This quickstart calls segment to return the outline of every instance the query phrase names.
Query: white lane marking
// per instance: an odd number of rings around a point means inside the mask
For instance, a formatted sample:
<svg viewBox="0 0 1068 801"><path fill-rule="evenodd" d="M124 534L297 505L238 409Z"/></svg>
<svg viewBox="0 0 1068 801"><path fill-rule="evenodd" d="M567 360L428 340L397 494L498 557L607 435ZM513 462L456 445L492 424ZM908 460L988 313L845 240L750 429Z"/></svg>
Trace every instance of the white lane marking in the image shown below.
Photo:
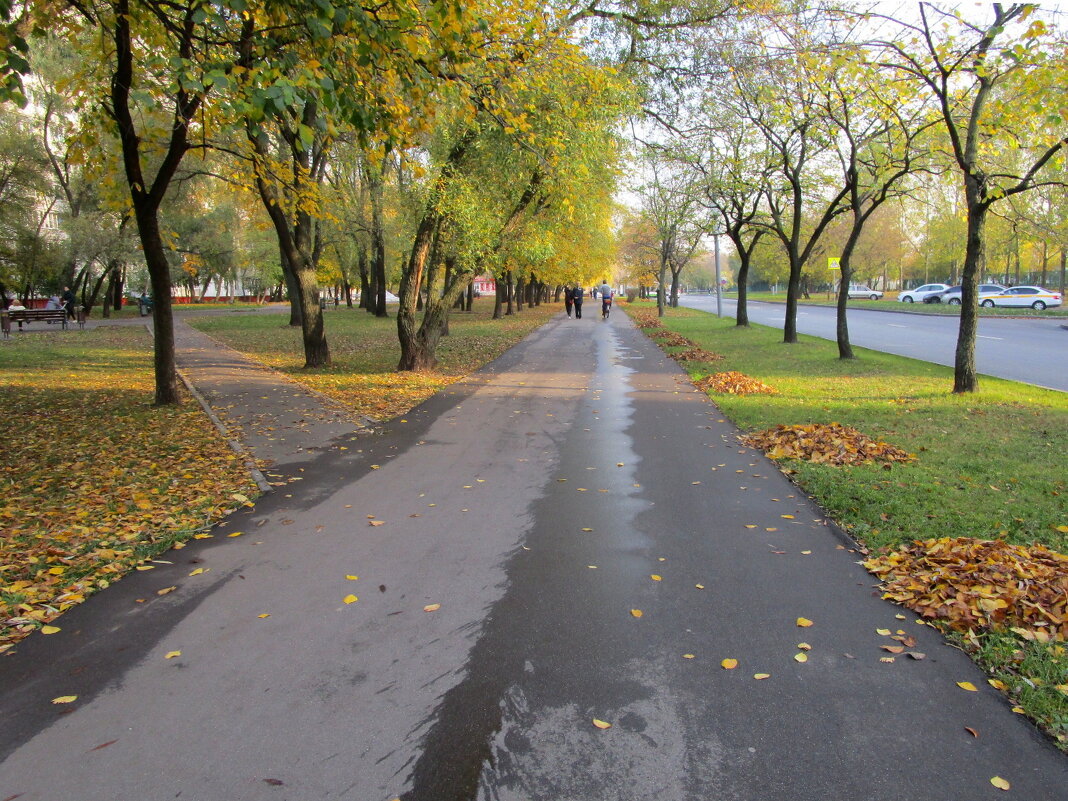
<svg viewBox="0 0 1068 801"><path fill-rule="evenodd" d="M903 328L907 328L907 326L896 324L888 324L889 327Z"/></svg>
<svg viewBox="0 0 1068 801"><path fill-rule="evenodd" d="M981 335L977 335L977 338L987 339L1001 341L1005 338L999 337L987 336Z"/></svg>

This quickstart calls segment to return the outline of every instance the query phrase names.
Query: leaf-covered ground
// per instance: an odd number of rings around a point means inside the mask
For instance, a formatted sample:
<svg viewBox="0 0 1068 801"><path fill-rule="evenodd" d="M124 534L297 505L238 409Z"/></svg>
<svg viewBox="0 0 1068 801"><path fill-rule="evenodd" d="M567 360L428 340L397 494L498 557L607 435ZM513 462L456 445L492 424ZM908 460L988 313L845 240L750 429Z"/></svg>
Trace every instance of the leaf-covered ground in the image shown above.
<svg viewBox="0 0 1068 801"><path fill-rule="evenodd" d="M0 345L0 406L4 411L6 441L0 455L0 651L115 580L142 563L211 524L240 504L233 496L250 496L257 491L242 460L231 450L191 397L179 408L153 409L151 339L142 328L108 328L95 330L22 334Z"/></svg>
<svg viewBox="0 0 1068 801"><path fill-rule="evenodd" d="M6 441L0 457L0 654L33 630L53 631L62 612L135 569L152 569L151 559L203 531L257 492L242 458L235 455L191 397L179 408L154 409L151 339L142 327L119 327L63 332L44 331L16 336L0 345L0 406L4 411ZM362 311L329 310L326 329L336 362L331 369L304 372L299 329L288 328L284 314L254 314L242 306L226 310L234 313L201 319L197 325L314 388L352 405L356 412L382 419L398 415L502 353L560 309L558 303L535 307L499 321L491 320L492 302L482 301L473 314L454 314L451 336L441 340L441 369L430 373L394 373L399 354L395 319L376 320Z"/></svg>
<svg viewBox="0 0 1068 801"><path fill-rule="evenodd" d="M661 329L723 355L722 368L775 388L776 393L751 396L717 390L696 365L686 365L698 386L711 393L723 413L748 432L807 429L838 423L917 459L841 466L831 459L790 458L782 437L768 444L793 479L871 552L872 564L896 564L887 591L905 606L941 599L933 620L993 676L992 681L1068 751L1068 660L1063 629L1052 631L1064 608L1063 554L1068 553L1068 395L983 376L978 394L953 395L951 368L857 348L858 360L841 361L835 343L807 336L786 347L779 331L755 325L739 328L732 320L689 309L672 309L658 322L654 309L636 304L639 323L653 336ZM1007 609L1018 600L1034 617L994 628L987 626L985 609ZM965 634L954 633L953 626L965 621L972 625ZM929 554L930 543L953 542Z"/></svg>
<svg viewBox="0 0 1068 801"><path fill-rule="evenodd" d="M450 319L450 335L441 339L438 347L439 367L433 371L418 373L394 371L400 357L395 316L378 320L360 309L332 308L325 312L327 336L333 362L331 367L304 371L300 329L287 326L288 315L227 315L187 319L190 324L232 347L284 373L291 378L351 406L356 412L382 421L399 415L501 354L563 308L557 303L525 308L522 312L492 321L493 298L479 298L472 313L454 312Z"/></svg>

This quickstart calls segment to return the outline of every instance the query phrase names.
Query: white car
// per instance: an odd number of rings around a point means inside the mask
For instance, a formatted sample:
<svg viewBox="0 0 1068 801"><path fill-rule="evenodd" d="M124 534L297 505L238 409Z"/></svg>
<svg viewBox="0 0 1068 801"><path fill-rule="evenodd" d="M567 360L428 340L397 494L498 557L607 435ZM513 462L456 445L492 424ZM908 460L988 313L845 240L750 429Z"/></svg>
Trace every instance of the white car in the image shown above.
<svg viewBox="0 0 1068 801"><path fill-rule="evenodd" d="M901 292L898 296L898 301L907 303L922 302L930 295L943 292L950 288L948 284L934 283L923 285L914 289Z"/></svg>
<svg viewBox="0 0 1068 801"><path fill-rule="evenodd" d="M874 290L865 285L850 285L848 289L848 297L851 299L868 299L873 301L881 299L884 293L880 291Z"/></svg>
<svg viewBox="0 0 1068 801"><path fill-rule="evenodd" d="M1060 306L1062 302L1061 294L1035 286L1017 286L1005 289L1003 293L986 297L981 300L980 305L986 307L1027 307L1040 311L1052 306Z"/></svg>

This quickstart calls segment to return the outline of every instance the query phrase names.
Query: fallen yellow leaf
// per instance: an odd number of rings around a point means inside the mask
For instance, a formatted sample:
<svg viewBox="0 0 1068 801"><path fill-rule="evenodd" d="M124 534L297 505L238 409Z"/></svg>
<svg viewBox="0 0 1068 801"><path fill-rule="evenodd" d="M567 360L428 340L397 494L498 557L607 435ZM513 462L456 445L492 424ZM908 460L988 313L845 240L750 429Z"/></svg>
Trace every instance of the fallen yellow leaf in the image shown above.
<svg viewBox="0 0 1068 801"><path fill-rule="evenodd" d="M796 623L797 627L810 627L813 625L813 621L803 617L798 617Z"/></svg>
<svg viewBox="0 0 1068 801"><path fill-rule="evenodd" d="M370 520L368 525L376 527L384 524L384 521L374 520Z"/></svg>
<svg viewBox="0 0 1068 801"><path fill-rule="evenodd" d="M1004 691L1007 690L1007 685L1002 681L998 679L988 679L988 684L989 684L996 689Z"/></svg>
<svg viewBox="0 0 1068 801"><path fill-rule="evenodd" d="M1008 781L998 776L990 778L990 783L997 788L1005 791L1009 790L1011 786Z"/></svg>
<svg viewBox="0 0 1068 801"><path fill-rule="evenodd" d="M658 581L656 582L662 581L662 577L659 575L655 574L651 574L650 577L653 581Z"/></svg>
<svg viewBox="0 0 1068 801"><path fill-rule="evenodd" d="M696 655L692 654L685 654L684 653L683 658L688 659L694 659Z"/></svg>
<svg viewBox="0 0 1068 801"><path fill-rule="evenodd" d="M877 634L884 636L890 636L892 632L888 629L876 629Z"/></svg>
<svg viewBox="0 0 1068 801"><path fill-rule="evenodd" d="M613 725L605 721L594 718L592 721L594 726L600 729L608 729Z"/></svg>
<svg viewBox="0 0 1068 801"><path fill-rule="evenodd" d="M811 650L812 646L806 642L802 642L797 645L798 649L805 651Z"/></svg>
<svg viewBox="0 0 1068 801"><path fill-rule="evenodd" d="M190 577L195 576L201 574L205 572L203 568L197 568L192 571L189 574Z"/></svg>
<svg viewBox="0 0 1068 801"><path fill-rule="evenodd" d="M346 575L345 579L352 581L358 580L358 576L352 575Z"/></svg>
<svg viewBox="0 0 1068 801"><path fill-rule="evenodd" d="M643 614L642 610L638 609L631 609L630 612L631 615L636 618L641 618Z"/></svg>
<svg viewBox="0 0 1068 801"><path fill-rule="evenodd" d="M179 650L175 650L167 653L164 658L168 660L174 658L181 656L182 652Z"/></svg>
<svg viewBox="0 0 1068 801"><path fill-rule="evenodd" d="M784 519L794 519L794 515L786 514L784 514L780 516Z"/></svg>
<svg viewBox="0 0 1068 801"><path fill-rule="evenodd" d="M354 603L358 600L357 596L350 594L344 597L343 601L346 605Z"/></svg>
<svg viewBox="0 0 1068 801"><path fill-rule="evenodd" d="M804 663L808 661L808 657L806 653L800 652L794 656L794 660L800 663Z"/></svg>
<svg viewBox="0 0 1068 801"><path fill-rule="evenodd" d="M76 695L70 695L68 696L62 696L52 699L51 704L66 704L74 701L79 697Z"/></svg>
<svg viewBox="0 0 1068 801"><path fill-rule="evenodd" d="M264 619L270 617L270 613L263 613L259 615L258 616L259 619Z"/></svg>
<svg viewBox="0 0 1068 801"><path fill-rule="evenodd" d="M50 625L43 625L40 630L42 634L49 635L59 632L61 629L58 627Z"/></svg>
<svg viewBox="0 0 1068 801"><path fill-rule="evenodd" d="M695 584L695 588L703 590L706 587L702 584Z"/></svg>
<svg viewBox="0 0 1068 801"><path fill-rule="evenodd" d="M175 586L170 586L157 591L157 596L162 596L168 594L178 588Z"/></svg>
<svg viewBox="0 0 1068 801"><path fill-rule="evenodd" d="M746 523L745 528L750 529L754 529L758 527L754 524L747 524Z"/></svg>
<svg viewBox="0 0 1068 801"><path fill-rule="evenodd" d="M975 685L970 682L965 681L963 682L957 682L957 686L967 691L973 692L977 692Z"/></svg>
<svg viewBox="0 0 1068 801"><path fill-rule="evenodd" d="M735 669L738 665L738 660L731 658L726 658L721 661L721 667L727 670L731 670Z"/></svg>
<svg viewBox="0 0 1068 801"><path fill-rule="evenodd" d="M757 680L761 680L769 678L771 674L765 673L757 673L752 677Z"/></svg>
<svg viewBox="0 0 1068 801"><path fill-rule="evenodd" d="M586 527L584 528L582 528L581 531L586 532L592 532L593 530L592 528Z"/></svg>
<svg viewBox="0 0 1068 801"><path fill-rule="evenodd" d="M440 603L435 603L424 606L423 611L426 612L434 612L440 609L441 605Z"/></svg>
<svg viewBox="0 0 1068 801"><path fill-rule="evenodd" d="M233 532L227 535L229 538L233 538L241 536L243 532L239 531L235 532Z"/></svg>

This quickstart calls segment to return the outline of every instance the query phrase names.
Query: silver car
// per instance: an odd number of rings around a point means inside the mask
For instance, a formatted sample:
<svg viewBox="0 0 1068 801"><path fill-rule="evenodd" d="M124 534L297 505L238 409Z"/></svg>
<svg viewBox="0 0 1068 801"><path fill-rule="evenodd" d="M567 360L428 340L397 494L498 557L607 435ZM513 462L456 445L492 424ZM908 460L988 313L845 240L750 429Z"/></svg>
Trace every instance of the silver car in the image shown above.
<svg viewBox="0 0 1068 801"><path fill-rule="evenodd" d="M865 285L850 285L848 289L848 297L851 299L862 299L877 300L883 297L883 292L871 289Z"/></svg>
<svg viewBox="0 0 1068 801"><path fill-rule="evenodd" d="M956 286L942 293L938 296L939 298L938 302L946 303L952 305L960 305L962 301L962 287ZM987 297L1003 294L1006 290L1005 286L994 284L980 284L978 288L978 300L981 301Z"/></svg>

